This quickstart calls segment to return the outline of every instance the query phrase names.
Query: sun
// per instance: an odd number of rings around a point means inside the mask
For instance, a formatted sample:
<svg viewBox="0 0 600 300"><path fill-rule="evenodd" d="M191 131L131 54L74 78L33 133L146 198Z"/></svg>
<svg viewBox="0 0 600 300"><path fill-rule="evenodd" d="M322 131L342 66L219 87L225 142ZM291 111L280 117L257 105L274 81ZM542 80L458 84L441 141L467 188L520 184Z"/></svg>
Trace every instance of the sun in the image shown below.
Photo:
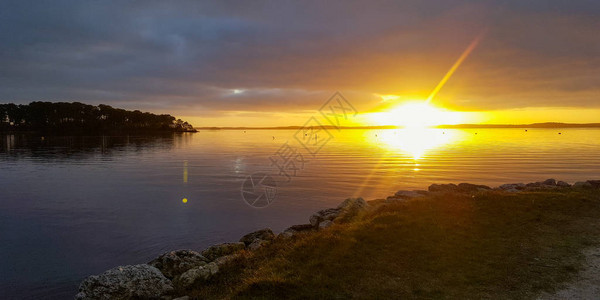
<svg viewBox="0 0 600 300"><path fill-rule="evenodd" d="M381 125L393 125L408 128L425 128L440 125L453 125L461 123L464 119L462 113L438 108L423 100L424 101L415 101L405 102L386 111L371 114L370 118L372 122Z"/></svg>

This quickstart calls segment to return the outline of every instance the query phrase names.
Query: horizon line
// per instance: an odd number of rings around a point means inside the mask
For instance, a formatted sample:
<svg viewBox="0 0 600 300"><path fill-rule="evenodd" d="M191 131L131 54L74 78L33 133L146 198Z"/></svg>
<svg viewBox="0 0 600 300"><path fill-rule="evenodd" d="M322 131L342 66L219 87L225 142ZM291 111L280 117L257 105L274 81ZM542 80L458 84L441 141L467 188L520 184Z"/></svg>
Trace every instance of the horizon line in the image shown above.
<svg viewBox="0 0 600 300"><path fill-rule="evenodd" d="M519 124L463 124L430 126L425 128L444 129L482 128L591 128L600 127L600 123L573 123L551 122L545 122L541 123ZM238 126L210 126L194 127L194 129L201 130L269 130L300 129L305 126L290 125L292 126L260 126L256 127ZM328 129L404 129L404 126L390 125L380 125L372 126L368 125L362 126L339 126L325 125L321 128Z"/></svg>

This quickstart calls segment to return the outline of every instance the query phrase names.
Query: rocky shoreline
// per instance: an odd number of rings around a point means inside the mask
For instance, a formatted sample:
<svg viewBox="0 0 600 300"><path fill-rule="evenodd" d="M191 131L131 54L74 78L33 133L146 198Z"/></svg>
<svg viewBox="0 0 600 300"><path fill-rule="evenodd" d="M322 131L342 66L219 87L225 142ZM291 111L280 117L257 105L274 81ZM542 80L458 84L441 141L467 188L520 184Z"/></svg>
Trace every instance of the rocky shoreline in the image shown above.
<svg viewBox="0 0 600 300"><path fill-rule="evenodd" d="M81 283L75 299L149 299L179 300L190 299L184 293L191 287L201 284L219 271L221 266L240 255L244 251L251 252L263 246L278 240L291 238L297 234L323 230L336 223L350 222L362 212L382 204L400 201L418 200L434 193L451 193L472 194L494 192L516 193L549 190L572 189L600 189L600 180L592 180L577 182L572 185L563 181L548 179L540 182L503 184L496 188L468 183L452 184L433 184L426 190L401 190L385 199L366 201L361 198L348 198L337 207L321 210L311 216L308 224L293 225L277 235L270 229L266 228L246 234L238 242L226 243L211 246L200 252L189 250L178 250L165 253L146 264L121 266L109 270L99 275L90 276Z"/></svg>

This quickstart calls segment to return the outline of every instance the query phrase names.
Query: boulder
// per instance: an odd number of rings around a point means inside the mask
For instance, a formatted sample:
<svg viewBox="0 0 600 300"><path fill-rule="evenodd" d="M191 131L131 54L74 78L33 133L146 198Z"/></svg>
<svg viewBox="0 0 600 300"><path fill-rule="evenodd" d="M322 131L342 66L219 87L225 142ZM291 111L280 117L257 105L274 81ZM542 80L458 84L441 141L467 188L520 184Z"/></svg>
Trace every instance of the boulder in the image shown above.
<svg viewBox="0 0 600 300"><path fill-rule="evenodd" d="M395 193L394 197L402 198L407 199L415 198L420 197L422 197L428 192L424 191L419 191L415 190L411 191L405 190L400 190Z"/></svg>
<svg viewBox="0 0 600 300"><path fill-rule="evenodd" d="M503 190L515 189L517 187L516 184L503 184L498 187Z"/></svg>
<svg viewBox="0 0 600 300"><path fill-rule="evenodd" d="M598 188L596 189L600 188L600 180L588 180L587 183L588 183L594 188Z"/></svg>
<svg viewBox="0 0 600 300"><path fill-rule="evenodd" d="M238 242L236 243L225 243L212 246L203 251L202 250L202 255L210 261L212 261L219 257L229 255L244 249L246 245L242 242Z"/></svg>
<svg viewBox="0 0 600 300"><path fill-rule="evenodd" d="M340 213L341 212L339 208L328 208L330 209L325 209L318 212L310 217L309 221L311 225L312 225L316 228L318 227L320 223L326 220L332 221L338 217Z"/></svg>
<svg viewBox="0 0 600 300"><path fill-rule="evenodd" d="M324 229L330 227L333 223L333 222L329 220L326 220L318 224L318 228L320 229Z"/></svg>
<svg viewBox="0 0 600 300"><path fill-rule="evenodd" d="M530 191L536 191L546 189L554 189L558 188L554 179L548 179L542 182L534 182L526 184L525 189L525 190Z"/></svg>
<svg viewBox="0 0 600 300"><path fill-rule="evenodd" d="M172 292L174 288L172 282L165 277L157 268L146 264L138 265L120 266L109 270L99 275L90 276L83 281L79 287L79 292L74 299L158 299L162 296Z"/></svg>
<svg viewBox="0 0 600 300"><path fill-rule="evenodd" d="M339 221L348 221L354 218L362 211L368 208L369 204L362 198L349 198L344 201L336 208L340 210L339 216L334 220Z"/></svg>
<svg viewBox="0 0 600 300"><path fill-rule="evenodd" d="M385 200L384 202L386 203L399 202L404 202L409 200L411 198L407 198L395 196L388 196Z"/></svg>
<svg viewBox="0 0 600 300"><path fill-rule="evenodd" d="M564 181L559 181L555 184L559 187L569 187L572 186L568 183Z"/></svg>
<svg viewBox="0 0 600 300"><path fill-rule="evenodd" d="M587 182L577 182L571 187L576 188L591 188L593 187L591 183Z"/></svg>
<svg viewBox="0 0 600 300"><path fill-rule="evenodd" d="M253 251L269 243L269 241L265 240L255 239L251 244L247 246L248 249Z"/></svg>
<svg viewBox="0 0 600 300"><path fill-rule="evenodd" d="M459 192L469 193L473 192L477 192L486 190L490 190L492 189L488 186L484 185L479 185L467 183L460 183L457 187Z"/></svg>
<svg viewBox="0 0 600 300"><path fill-rule="evenodd" d="M537 187L541 187L542 185L542 183L540 182L534 182L526 184L527 189L528 188Z"/></svg>
<svg viewBox="0 0 600 300"><path fill-rule="evenodd" d="M393 195L386 198L385 201L386 203L397 202L401 202L416 198L423 197L430 193L429 192L424 190L411 190L413 191L405 190L399 190Z"/></svg>
<svg viewBox="0 0 600 300"><path fill-rule="evenodd" d="M283 237L292 237L292 236L302 232L307 232L316 230L312 224L302 224L300 225L294 225L288 228L281 233L282 238Z"/></svg>
<svg viewBox="0 0 600 300"><path fill-rule="evenodd" d="M236 254L233 254L231 255L223 256L218 258L214 260L214 263L216 263L216 265L220 267L221 266L226 263L234 259L240 255Z"/></svg>
<svg viewBox="0 0 600 300"><path fill-rule="evenodd" d="M313 214L309 219L309 223L314 227L318 227L319 224L322 220L321 215L320 217L319 213L315 213L317 214Z"/></svg>
<svg viewBox="0 0 600 300"><path fill-rule="evenodd" d="M300 232L305 231L311 231L314 229L311 224L301 224L299 225L295 225L291 226L287 229L285 230L292 230Z"/></svg>
<svg viewBox="0 0 600 300"><path fill-rule="evenodd" d="M520 189L518 190L524 189L526 188L526 184L522 183L513 183L509 184L504 184L499 186L500 189L504 190L515 189Z"/></svg>
<svg viewBox="0 0 600 300"><path fill-rule="evenodd" d="M269 241L274 239L275 235L271 229L267 228L266 228L247 234L240 239L240 242L244 243L247 247L251 244L256 240L262 240Z"/></svg>
<svg viewBox="0 0 600 300"><path fill-rule="evenodd" d="M175 282L177 286L184 289L188 288L198 281L207 279L211 276L215 274L219 271L219 267L215 262L211 262L206 265L188 270L179 277L177 279Z"/></svg>
<svg viewBox="0 0 600 300"><path fill-rule="evenodd" d="M207 264L207 259L198 252L190 250L178 250L165 253L148 263L150 265L160 270L167 278L172 279L177 276L192 268L201 266Z"/></svg>
<svg viewBox="0 0 600 300"><path fill-rule="evenodd" d="M429 192L457 192L458 190L458 186L452 183L448 184L433 184L428 187Z"/></svg>

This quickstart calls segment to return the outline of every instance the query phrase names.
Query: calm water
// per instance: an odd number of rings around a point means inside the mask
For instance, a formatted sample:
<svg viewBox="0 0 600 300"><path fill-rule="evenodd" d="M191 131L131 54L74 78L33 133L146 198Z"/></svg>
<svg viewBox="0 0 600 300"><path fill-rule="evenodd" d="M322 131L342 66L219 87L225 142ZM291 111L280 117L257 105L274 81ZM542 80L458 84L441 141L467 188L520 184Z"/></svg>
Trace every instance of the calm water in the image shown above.
<svg viewBox="0 0 600 300"><path fill-rule="evenodd" d="M145 263L167 250L184 248L199 249L220 242L235 241L247 232L268 226L277 232L293 224L306 223L311 214L320 209L334 206L347 197L384 198L399 189L426 189L430 183L467 182L494 185L510 182L531 182L551 177L571 182L600 177L600 129L498 129L474 130L345 130L332 133L333 137L313 157L293 138L295 131L282 130L246 131L204 131L194 134L145 137L49 137L14 135L0 135L0 280L0 299L23 298L71 298L76 292L78 283L85 277L119 265ZM286 176L273 176L278 181L277 198L269 207L259 209L251 207L242 199L240 189L245 176L254 172L279 173L270 161L286 141L304 157L295 156L297 173L286 183ZM319 146L325 137L319 136L316 142Z"/></svg>

